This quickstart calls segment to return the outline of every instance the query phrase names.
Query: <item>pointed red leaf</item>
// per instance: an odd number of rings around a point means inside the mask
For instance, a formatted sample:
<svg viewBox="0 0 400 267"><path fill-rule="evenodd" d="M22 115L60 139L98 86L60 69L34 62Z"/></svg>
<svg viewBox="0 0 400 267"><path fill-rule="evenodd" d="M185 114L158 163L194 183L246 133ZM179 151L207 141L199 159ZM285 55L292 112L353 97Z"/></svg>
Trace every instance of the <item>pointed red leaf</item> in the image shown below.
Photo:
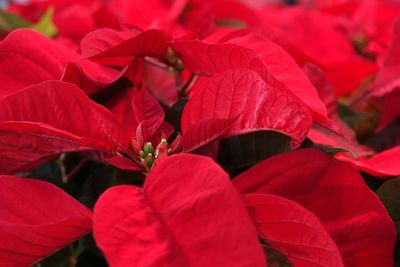
<svg viewBox="0 0 400 267"><path fill-rule="evenodd" d="M0 45L0 79L3 83L0 92L1 97L28 86L48 80L61 80L74 83L80 86L86 93L93 93L113 82L120 76L119 72L111 69L107 69L95 63L88 61L79 61L80 55L73 50L33 30L23 29L12 32Z"/></svg>
<svg viewBox="0 0 400 267"><path fill-rule="evenodd" d="M288 257L293 266L322 267L330 266L335 267L344 266L338 248L325 228L314 214L295 202L278 196L267 194L248 194L242 196L245 202L250 215L257 228L259 234L265 242Z"/></svg>
<svg viewBox="0 0 400 267"><path fill-rule="evenodd" d="M314 124L307 135L314 143L321 144L333 147L345 149L354 154L359 156L366 155L373 152L371 150L358 144L355 136L355 132L346 124L341 119L338 112L337 103L337 98L334 90L332 86L326 78L324 72L315 66L310 64L303 65L303 70L317 90L320 97L326 106L328 111L328 117L333 120L340 129L341 135L329 129Z"/></svg>
<svg viewBox="0 0 400 267"><path fill-rule="evenodd" d="M367 186L357 171L348 164L334 159L324 152L314 149L304 149L275 156L264 161L235 178L233 183L241 193L264 193L277 195L296 202L316 215L325 227L338 247L346 266L363 267L376 266L393 267L393 252L395 240L395 232L393 223L382 204L377 197Z"/></svg>
<svg viewBox="0 0 400 267"><path fill-rule="evenodd" d="M75 84L82 89L85 93L89 94L93 94L117 81L121 77L121 73L117 70L105 67L99 65L86 60L84 60L77 62L70 62L66 65L63 73L61 79L63 81Z"/></svg>
<svg viewBox="0 0 400 267"><path fill-rule="evenodd" d="M182 119L182 130L184 134L191 126L204 119L229 119L238 118L224 135L224 137L236 135L261 130L275 130L292 137L295 142L300 143L303 141L311 125L311 117L307 108L283 86L280 90L268 84L255 72L241 69L237 69L216 74L206 82L200 85L200 88L196 88L196 92L186 105L183 112Z"/></svg>
<svg viewBox="0 0 400 267"><path fill-rule="evenodd" d="M326 117L327 113L326 108L319 98L316 90L296 63L286 51L270 40L260 35L251 34L243 37L229 39L222 44L208 44L198 41L174 41L171 45L173 48L181 57L186 66L192 71L207 74L211 74L231 69L240 68L248 68L260 74L263 79L270 85L274 85L277 80L281 82L310 108L316 122L329 127L332 127Z"/></svg>
<svg viewBox="0 0 400 267"><path fill-rule="evenodd" d="M313 112L326 117L327 113L325 106L319 97L317 91L291 56L282 48L270 40L260 35L250 34L242 37L231 39L226 42L243 46L254 50L263 61L267 68L276 79L282 82L312 110Z"/></svg>
<svg viewBox="0 0 400 267"><path fill-rule="evenodd" d="M137 30L129 30L121 31L110 29L105 28L103 29L98 29L89 33L82 39L81 43L82 57L87 58L101 53L119 44L124 41L134 37L141 32ZM120 65L126 65L131 59L132 55L127 55L123 57L118 61L113 62L113 64Z"/></svg>
<svg viewBox="0 0 400 267"><path fill-rule="evenodd" d="M98 150L109 153L113 153L118 148L124 149L128 143L126 134L110 113L103 107L91 101L79 88L72 84L56 81L49 81L28 87L4 98L0 102L1 107L0 112L0 173L12 173L29 164L59 153L83 150Z"/></svg>
<svg viewBox="0 0 400 267"><path fill-rule="evenodd" d="M328 80L329 79L339 96L347 95L353 91L364 79L373 74L376 70L376 66L368 60L358 56L350 41L344 30L340 26L336 17L322 12L317 12L300 7L280 9L267 7L260 10L259 14L264 20L263 24L274 31L279 39L293 47L309 58L314 58L319 60L326 67ZM303 58L294 58L298 61L305 63ZM292 52L292 56L298 56Z"/></svg>
<svg viewBox="0 0 400 267"><path fill-rule="evenodd" d="M8 94L28 86L47 80L56 80L60 79L67 61L77 60L79 58L77 54L52 40L32 30L25 29L21 29L12 32L0 44L0 79L2 83L0 91L0 97Z"/></svg>
<svg viewBox="0 0 400 267"><path fill-rule="evenodd" d="M10 176L0 176L0 203L0 236L1 240L0 247L0 261L3 267L11 267L30 266L41 259L46 257L91 231L92 222L90 210L52 184L37 180Z"/></svg>
<svg viewBox="0 0 400 267"><path fill-rule="evenodd" d="M201 120L189 128L185 133L182 138L182 142L183 150L187 152L195 150L200 147L213 141L222 136L229 128L234 121L234 119L226 120L228 119L205 119Z"/></svg>
<svg viewBox="0 0 400 267"><path fill-rule="evenodd" d="M114 267L131 265L140 266L193 266L226 267L241 266L266 266L264 254L259 243L255 229L239 196L232 186L226 173L210 159L205 157L187 154L172 155L164 160L153 169L147 178L143 189L132 186L123 186L113 187L102 195L95 206L94 219L94 233L97 244L103 251L109 263Z"/></svg>
<svg viewBox="0 0 400 267"><path fill-rule="evenodd" d="M322 130L327 132L331 131L339 139L345 139L338 126L332 120L328 118L326 108L321 100L320 100L316 90L303 72L287 52L276 44L268 39L260 35L250 34L243 36L238 33L239 37L235 37L235 33L227 35L223 44L208 44L198 41L176 41L172 42L172 47L181 57L186 66L192 71L202 74L211 75L228 69L243 68L248 68L260 74L263 79L271 86L279 89L285 87L295 95L310 109L313 120L313 122L321 126Z"/></svg>
<svg viewBox="0 0 400 267"><path fill-rule="evenodd" d="M134 114L136 118L137 123L139 124L142 129L142 133L145 140L149 140L154 134L158 129L164 121L164 113L163 109L157 100L148 92L146 88L142 88L139 93L134 96L132 104Z"/></svg>
<svg viewBox="0 0 400 267"><path fill-rule="evenodd" d="M166 55L168 44L170 37L162 31L156 30L148 30L127 39L125 34L119 43L114 43L117 39L109 40L109 35L98 37L95 44L90 44L91 45L90 49L83 51L83 56L89 58L94 61L102 62L103 64L108 61L112 62L114 60L122 57L137 56L145 56L160 57ZM89 47L89 44L85 44L88 42L93 42L93 38L86 41L82 47L83 48ZM105 46L102 41L106 42Z"/></svg>
<svg viewBox="0 0 400 267"><path fill-rule="evenodd" d="M400 158L400 146L397 146L379 153L370 158L358 158L360 159L353 158L343 153L339 154L336 156L338 159L352 163L357 169L378 177L399 176L400 174L400 164L399 166Z"/></svg>

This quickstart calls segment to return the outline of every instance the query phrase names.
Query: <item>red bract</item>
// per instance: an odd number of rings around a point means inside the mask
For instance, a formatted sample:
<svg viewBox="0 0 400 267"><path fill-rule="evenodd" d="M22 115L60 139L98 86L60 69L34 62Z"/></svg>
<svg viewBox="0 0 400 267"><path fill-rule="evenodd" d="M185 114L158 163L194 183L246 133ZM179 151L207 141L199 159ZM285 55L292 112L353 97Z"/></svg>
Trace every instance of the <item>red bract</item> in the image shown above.
<svg viewBox="0 0 400 267"><path fill-rule="evenodd" d="M184 134L192 127L203 120L208 119L233 119L237 118L223 135L224 137L242 134L255 131L264 130L273 130L281 132L293 138L294 142L298 144L303 141L311 124L311 117L307 109L295 98L284 87L280 90L268 84L254 71L236 69L215 74L207 81L200 85L185 107L182 117L182 122L181 126Z"/></svg>
<svg viewBox="0 0 400 267"><path fill-rule="evenodd" d="M230 182L227 174L211 160L204 157L186 154L182 154L169 157L153 169L147 178L143 189L132 186L119 186L110 189L101 196L95 207L94 218L94 234L97 243L104 253L111 266L170 266L266 266L264 254L258 241L255 229L250 220L242 201Z"/></svg>
<svg viewBox="0 0 400 267"><path fill-rule="evenodd" d="M161 127L164 116L161 107L156 108L158 104L149 94L144 91L136 95L136 103L131 103L130 109L134 108L137 114L136 120L133 116L133 112L129 113L132 125L136 125L140 132L134 134L123 126L117 122L111 113L103 107L91 101L79 88L72 84L56 81L48 81L37 85L31 86L3 98L0 102L2 106L0 113L0 132L2 137L0 145L0 173L12 173L33 168L42 162L63 152L84 151L94 150L102 153L107 161L111 156L110 163L123 168L139 170L141 165L139 153L145 142L153 141L155 145L159 143L161 138L168 138L172 130L167 126ZM153 117L151 113L143 114L150 109L154 109ZM122 159L122 154L126 159Z"/></svg>
<svg viewBox="0 0 400 267"><path fill-rule="evenodd" d="M294 265L299 267L304 266L344 266L337 246L334 242L325 228L315 214L307 210L296 202L274 195L268 194L246 194L242 196L259 234L265 242L286 255Z"/></svg>
<svg viewBox="0 0 400 267"><path fill-rule="evenodd" d="M109 153L115 152L119 147L124 148L128 147L129 140L121 128L109 112L103 107L93 102L78 88L72 84L56 81L48 81L40 84L31 86L1 99L0 122L1 141L0 152L0 173L14 173L25 169L29 169L52 156L65 152L92 150L96 150Z"/></svg>
<svg viewBox="0 0 400 267"><path fill-rule="evenodd" d="M17 30L8 35L6 39L0 44L0 78L2 85L0 92L0 97L17 90L47 80L56 80L60 79L64 68L67 62L74 59L74 55L72 51L66 51L62 46L51 40L31 30ZM76 59L79 57L76 55ZM62 51L63 53L58 53Z"/></svg>
<svg viewBox="0 0 400 267"><path fill-rule="evenodd" d="M396 100L399 99L400 89L400 80L399 76L400 68L400 20L398 20L394 26L393 33L393 39L384 60L382 68L378 73L376 78L364 97L383 97L384 101L383 109L383 113L381 117L381 124L379 128L381 130L387 126L400 115L400 109L398 104L396 104Z"/></svg>
<svg viewBox="0 0 400 267"><path fill-rule="evenodd" d="M400 174L400 165L398 164L400 160L400 146L397 146L390 149L384 151L373 156L369 158L365 157L357 159L351 157L347 155L342 153L336 156L338 159L350 162L351 163L356 166L356 168L360 170L371 174L378 177L382 177L399 176Z"/></svg>
<svg viewBox="0 0 400 267"><path fill-rule="evenodd" d="M362 267L375 266L393 266L393 260L392 253L394 248L395 232L393 222L375 194L368 188L356 170L346 163L338 161L321 151L314 149L308 149L279 155L266 160L235 178L233 182L240 193L273 194L296 202L317 216L339 249L345 266L358 266ZM291 243L294 247L298 242L303 243L305 238L310 238L301 231L288 235L283 234L278 237L271 231L275 228L259 227L260 234L265 237L267 243L272 242L293 261L301 261L306 257L315 263L315 248L301 246L296 248L297 252L300 248L303 254L302 259L298 258L299 254L291 251L286 243ZM332 266L340 265L340 260L335 260ZM280 224L284 229L291 230L286 224ZM323 254L319 254L325 261L330 259ZM320 228L313 218L316 229ZM268 240L268 236L274 236L273 240ZM331 251L334 251L332 245L328 245ZM259 207L255 207L256 215ZM263 216L262 211L259 216ZM260 217L256 217L257 222Z"/></svg>
<svg viewBox="0 0 400 267"><path fill-rule="evenodd" d="M110 3L111 8L121 15L121 21L125 24L138 26L139 27L145 29L151 28L162 29L173 31L177 25L180 14L183 12L188 0L167 1L159 0L150 0L145 2L136 0L129 1L121 0L115 0Z"/></svg>
<svg viewBox="0 0 400 267"><path fill-rule="evenodd" d="M344 135L340 135L332 131L328 131L327 129L314 124L309 131L308 136L314 143L327 145L332 147L343 148L355 155L360 156L371 154L372 150L358 144L356 139L355 132L346 124L340 118L337 105L337 98L334 90L322 71L315 66L310 64L305 64L303 70L317 90L321 99L327 107L328 117L334 121Z"/></svg>
<svg viewBox="0 0 400 267"><path fill-rule="evenodd" d="M119 76L124 76L131 80L136 85L140 85L142 81L143 71L143 65L145 61L145 57L149 57L162 58L166 57L167 53L168 42L171 37L162 31L156 30L150 30L139 32L135 30L134 33L127 31L120 32L116 31L111 31L106 29L102 29L89 34L89 35L82 40L82 53L84 58L88 58L93 61L106 65L124 67Z"/></svg>
<svg viewBox="0 0 400 267"><path fill-rule="evenodd" d="M283 49L266 38L259 35L248 35L236 37L233 33L231 38L229 34L223 39L225 43L217 44L209 44L198 41L176 41L172 43L173 49L181 56L183 61L192 72L202 74L209 75L231 69L240 68L247 68L256 72L268 83L273 85L276 79L286 85L288 89L305 102L310 109L321 116L326 116L326 109L317 94L315 89L295 62Z"/></svg>
<svg viewBox="0 0 400 267"><path fill-rule="evenodd" d="M91 231L91 213L87 208L53 185L48 183L32 179L9 176L0 176L1 187L0 188L0 199L1 203L0 210L0 237L2 241L0 245L0 260L3 267L10 267L30 266L33 264L83 236Z"/></svg>
<svg viewBox="0 0 400 267"><path fill-rule="evenodd" d="M117 17L106 4L99 1L88 0L78 1L62 1L56 0L34 1L29 0L23 3L22 5L17 3L11 3L7 6L7 10L20 15L29 21L37 22L49 8L54 8L54 14L52 18L57 29L57 38L67 42L73 45L73 47L78 47L80 41L85 34L100 27L105 27L119 29L121 28L121 24Z"/></svg>
<svg viewBox="0 0 400 267"><path fill-rule="evenodd" d="M80 85L83 90L88 93L92 93L97 91L102 87L107 85L116 79L118 74L115 70L105 69L95 63L87 61L80 61L80 56L74 51L34 31L25 29L13 31L0 45L0 75L3 85L0 91L0 98L5 95L14 92L27 86L33 85L48 80L62 80ZM93 81L87 81L87 76L91 76ZM67 64L72 65L64 70ZM78 69L77 74L72 66Z"/></svg>
<svg viewBox="0 0 400 267"><path fill-rule="evenodd" d="M338 129L334 123L327 118L326 108L319 98L316 90L296 63L283 49L268 39L260 35L251 34L243 35L243 33L238 32L229 34L222 38L220 44L209 44L198 41L175 41L171 44L175 52L181 57L183 62L189 70L196 74L210 75L230 69L245 68L257 72L266 83L278 91L284 91L285 94L292 94L298 97L298 102L306 106L310 111L314 122L338 133ZM191 90L195 93L196 86ZM198 60L201 55L202 60Z"/></svg>
<svg viewBox="0 0 400 267"><path fill-rule="evenodd" d="M357 55L339 22L336 18L328 15L315 12L301 8L285 9L276 9L267 8L260 10L260 16L263 17L265 26L272 29L284 42L289 44L310 58L315 59L324 65L327 71L327 76L339 96L347 95L353 91L365 79L371 75L376 71L376 66L370 62ZM296 58L296 54L292 54L299 63L306 63L300 61L304 58ZM317 40L314 36L318 36Z"/></svg>

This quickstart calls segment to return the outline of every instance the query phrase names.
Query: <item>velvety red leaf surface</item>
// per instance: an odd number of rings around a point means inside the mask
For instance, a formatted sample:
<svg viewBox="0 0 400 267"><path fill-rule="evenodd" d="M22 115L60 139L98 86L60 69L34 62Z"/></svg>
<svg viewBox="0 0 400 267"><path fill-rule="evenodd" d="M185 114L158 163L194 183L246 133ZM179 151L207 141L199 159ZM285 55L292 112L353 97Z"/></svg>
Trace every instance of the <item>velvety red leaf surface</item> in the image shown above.
<svg viewBox="0 0 400 267"><path fill-rule="evenodd" d="M395 232L393 222L377 196L369 189L359 174L351 165L334 159L324 152L314 149L307 149L278 155L264 161L235 178L233 182L240 193L263 193L277 195L296 202L317 216L338 247L343 259L345 266L358 266L362 267L377 266L393 267L393 255Z"/></svg>
<svg viewBox="0 0 400 267"><path fill-rule="evenodd" d="M195 89L195 93L186 105L183 112L181 125L183 133L198 122L205 119L232 119L237 118L230 128L223 136L231 136L261 130L273 130L281 132L293 138L294 141L300 143L304 139L311 124L311 116L307 108L287 91L282 88L278 89L268 84L255 72L242 69L237 69L218 73Z"/></svg>
<svg viewBox="0 0 400 267"><path fill-rule="evenodd" d="M1 185L0 190L0 232L1 241L0 246L0 257L1 265L5 267L14 267L29 266L53 253L90 232L92 227L91 216L91 211L57 187L49 183L33 179L10 176L0 176Z"/></svg>
<svg viewBox="0 0 400 267"><path fill-rule="evenodd" d="M295 202L281 197L269 194L247 194L242 196L259 234L268 244L286 255L294 266L298 267L325 266L344 266L340 253L336 245L325 228L314 214Z"/></svg>
<svg viewBox="0 0 400 267"><path fill-rule="evenodd" d="M110 265L114 267L131 265L142 266L266 266L264 254L257 238L256 230L253 226L241 199L231 184L228 175L210 159L205 157L187 154L169 156L153 169L148 176L142 189L132 186L120 186L111 188L101 196L95 207L94 218L94 234L97 243L104 253Z"/></svg>
<svg viewBox="0 0 400 267"><path fill-rule="evenodd" d="M40 84L31 86L3 98L0 102L1 107L0 114L0 133L1 137L0 154L0 173L12 173L30 163L54 155L65 152L84 150L97 150L110 153L114 152L118 147L123 148L127 146L128 140L123 130L115 120L110 112L103 107L91 101L79 88L72 84L56 81L48 81Z"/></svg>

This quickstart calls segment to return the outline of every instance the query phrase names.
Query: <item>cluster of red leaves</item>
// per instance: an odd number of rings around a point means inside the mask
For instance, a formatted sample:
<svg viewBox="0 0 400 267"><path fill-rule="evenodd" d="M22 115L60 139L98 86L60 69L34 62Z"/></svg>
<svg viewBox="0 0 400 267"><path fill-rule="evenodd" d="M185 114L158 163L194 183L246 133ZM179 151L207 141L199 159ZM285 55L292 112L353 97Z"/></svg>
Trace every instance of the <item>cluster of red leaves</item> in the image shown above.
<svg viewBox="0 0 400 267"><path fill-rule="evenodd" d="M110 266L310 266L393 267L396 233L393 220L377 195L368 187L359 171L387 179L400 175L399 105L400 95L400 26L400 6L388 0L299 1L296 7L284 5L285 1L185 0L40 1L32 0L24 4L10 4L7 11L33 22L39 20L49 7L55 8L53 19L58 34L52 38L30 29L3 30L0 45L0 199L0 264L6 267L30 266L93 231L95 241ZM74 171L89 161L129 176L129 181L119 185L98 179L94 182L103 188L88 207L50 183L20 176L31 176L37 168L71 154L81 159ZM352 114L354 122L344 121L343 108ZM334 152L343 151L334 157L321 150ZM76 175L82 185L86 178ZM387 134L397 136L387 142ZM69 266L78 266L75 258Z"/></svg>

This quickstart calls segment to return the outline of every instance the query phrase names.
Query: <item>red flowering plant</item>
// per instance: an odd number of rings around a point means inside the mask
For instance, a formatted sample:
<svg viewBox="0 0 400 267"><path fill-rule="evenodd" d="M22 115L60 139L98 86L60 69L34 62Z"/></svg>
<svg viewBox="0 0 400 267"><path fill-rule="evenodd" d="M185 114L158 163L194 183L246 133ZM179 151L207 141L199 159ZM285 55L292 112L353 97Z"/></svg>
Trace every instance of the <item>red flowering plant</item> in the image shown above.
<svg viewBox="0 0 400 267"><path fill-rule="evenodd" d="M398 236L400 209L400 145L398 97L399 91L400 56L398 52L400 5L388 1L297 1L250 1L222 0L208 2L193 0L161 1L33 1L11 2L0 13L0 157L0 238L0 264L6 267L41 266L200 266L357 266L399 266Z"/></svg>

